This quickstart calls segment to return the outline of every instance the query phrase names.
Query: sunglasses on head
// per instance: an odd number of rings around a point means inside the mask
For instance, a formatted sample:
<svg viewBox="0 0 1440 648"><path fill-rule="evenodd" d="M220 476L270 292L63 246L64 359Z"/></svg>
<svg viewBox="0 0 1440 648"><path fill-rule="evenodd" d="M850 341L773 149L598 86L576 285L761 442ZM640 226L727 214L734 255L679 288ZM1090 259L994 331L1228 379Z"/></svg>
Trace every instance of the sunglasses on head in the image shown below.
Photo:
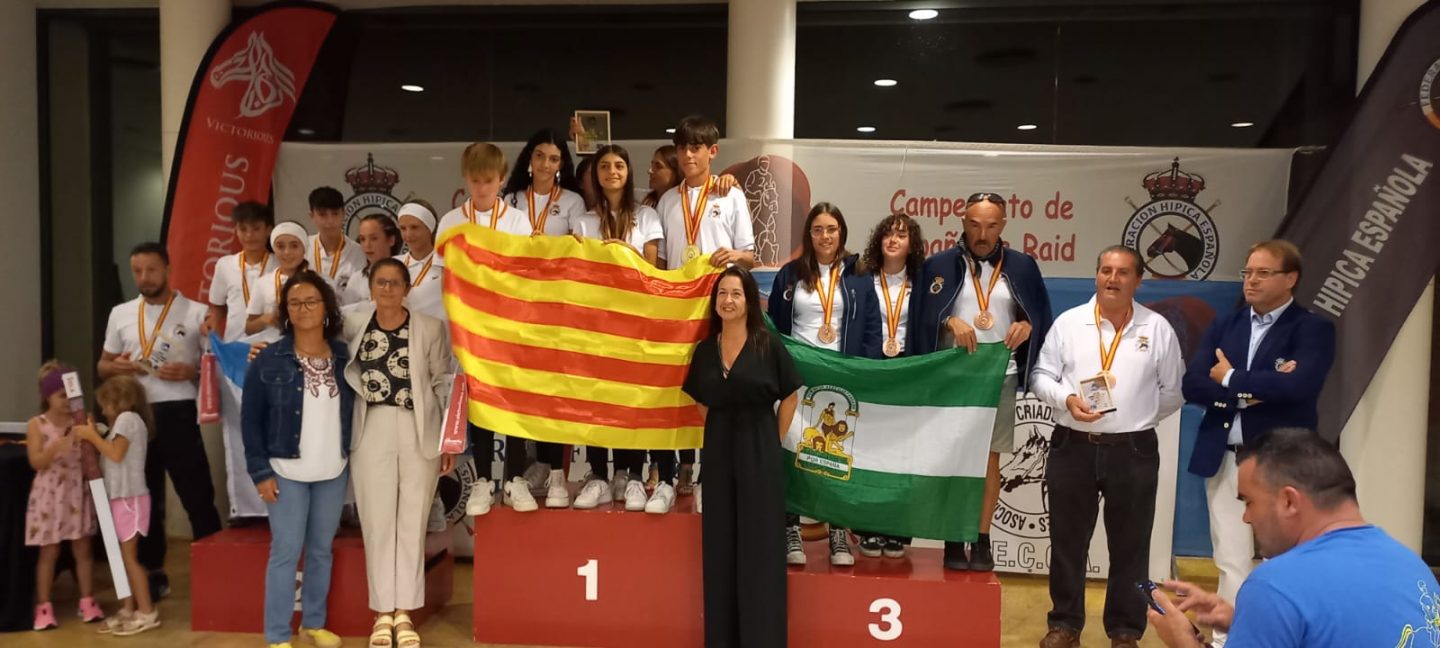
<svg viewBox="0 0 1440 648"><path fill-rule="evenodd" d="M973 204L979 202L990 202L999 206L1005 207L1007 203L998 193L979 192L971 195L967 200L967 204Z"/></svg>

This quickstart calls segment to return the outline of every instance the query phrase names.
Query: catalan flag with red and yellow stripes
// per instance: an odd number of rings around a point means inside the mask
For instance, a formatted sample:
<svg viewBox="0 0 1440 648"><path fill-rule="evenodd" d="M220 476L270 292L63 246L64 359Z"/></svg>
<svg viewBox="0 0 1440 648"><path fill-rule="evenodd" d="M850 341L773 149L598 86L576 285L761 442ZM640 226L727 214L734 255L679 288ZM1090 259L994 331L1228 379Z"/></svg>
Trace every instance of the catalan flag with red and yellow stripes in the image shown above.
<svg viewBox="0 0 1440 648"><path fill-rule="evenodd" d="M696 448L702 445L702 421L694 401L681 390L693 349L708 327L710 292L717 271L702 257L677 270L658 270L627 246L564 236L519 236L468 223L447 231L438 243L445 260L444 303L450 322L453 346L469 390L468 417L473 424L506 435L544 441L615 448L652 449Z"/></svg>

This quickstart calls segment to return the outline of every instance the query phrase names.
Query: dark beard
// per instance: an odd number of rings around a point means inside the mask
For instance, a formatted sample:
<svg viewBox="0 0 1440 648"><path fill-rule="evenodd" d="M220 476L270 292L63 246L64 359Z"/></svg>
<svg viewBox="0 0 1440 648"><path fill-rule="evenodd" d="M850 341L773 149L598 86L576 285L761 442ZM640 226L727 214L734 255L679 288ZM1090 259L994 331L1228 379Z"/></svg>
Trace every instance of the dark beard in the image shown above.
<svg viewBox="0 0 1440 648"><path fill-rule="evenodd" d="M140 290L140 293L144 298L151 299L155 298L163 294L166 290L166 286L163 284L158 287L148 291L143 289Z"/></svg>

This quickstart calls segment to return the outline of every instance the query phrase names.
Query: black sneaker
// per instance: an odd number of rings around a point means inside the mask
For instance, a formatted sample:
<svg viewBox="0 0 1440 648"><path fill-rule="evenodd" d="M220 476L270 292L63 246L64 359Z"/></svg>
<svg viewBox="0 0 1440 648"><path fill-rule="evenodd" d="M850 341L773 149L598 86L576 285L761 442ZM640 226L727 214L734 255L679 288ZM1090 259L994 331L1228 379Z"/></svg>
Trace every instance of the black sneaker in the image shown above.
<svg viewBox="0 0 1440 648"><path fill-rule="evenodd" d="M966 556L966 543L952 542L948 541L944 543L944 559L943 564L946 569L958 571L968 571L970 567L968 558Z"/></svg>
<svg viewBox="0 0 1440 648"><path fill-rule="evenodd" d="M167 597L170 593L170 587L167 575L161 571L152 571L148 573L148 578L152 599L157 602Z"/></svg>
<svg viewBox="0 0 1440 648"><path fill-rule="evenodd" d="M883 555L887 558L903 558L906 554L906 545L897 538L888 537L883 540Z"/></svg>
<svg viewBox="0 0 1440 648"><path fill-rule="evenodd" d="M971 545L971 549L969 565L970 570L980 572L989 572L993 571L995 566L994 559L992 554L989 536L985 534L981 534L978 538L977 542Z"/></svg>
<svg viewBox="0 0 1440 648"><path fill-rule="evenodd" d="M882 539L878 536L862 536L858 544L859 550L862 556L874 558L882 556L883 548Z"/></svg>

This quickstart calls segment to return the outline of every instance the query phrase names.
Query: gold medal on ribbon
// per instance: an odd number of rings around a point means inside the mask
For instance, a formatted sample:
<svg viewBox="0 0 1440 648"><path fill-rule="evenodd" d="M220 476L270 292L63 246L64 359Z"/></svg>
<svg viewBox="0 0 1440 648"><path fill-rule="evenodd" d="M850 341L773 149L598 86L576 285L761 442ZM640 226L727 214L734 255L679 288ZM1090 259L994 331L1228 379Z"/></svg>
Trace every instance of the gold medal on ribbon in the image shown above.
<svg viewBox="0 0 1440 648"><path fill-rule="evenodd" d="M431 268L436 255L432 251L421 270L412 282L412 288L418 287L427 275ZM411 265L415 260L407 254L406 265Z"/></svg>
<svg viewBox="0 0 1440 648"><path fill-rule="evenodd" d="M1003 268L1004 256L1002 252L993 272L987 288L983 289L980 282L980 276L981 265L979 261L971 260L971 279L976 291L977 300L980 312L974 319L975 326L982 330L988 330L992 328L995 322L993 314L988 309L990 297L998 282Z"/></svg>
<svg viewBox="0 0 1440 648"><path fill-rule="evenodd" d="M895 357L900 354L901 346L897 338L898 327L908 286L908 277L903 277L897 298L892 302L888 285L888 279L882 270L878 278L882 291L885 303L885 313L888 335L882 350L887 357Z"/></svg>
<svg viewBox="0 0 1440 648"><path fill-rule="evenodd" d="M1116 356L1125 326L1130 322L1133 312L1127 312L1126 316L1107 349L1103 339L1102 320L1098 301L1095 307L1094 314L1101 361L1101 369L1096 376L1104 379L1107 387L1113 389L1117 381L1115 375L1110 371Z"/></svg>
<svg viewBox="0 0 1440 648"><path fill-rule="evenodd" d="M342 236L340 243L332 257L332 263L328 275L331 280L335 279L337 275L339 264L341 260L341 254L346 244L346 239ZM318 235L313 244L313 250L315 262L315 269L324 274L323 265L322 247Z"/></svg>
<svg viewBox="0 0 1440 648"><path fill-rule="evenodd" d="M499 220L509 208L504 205L504 201L497 198L492 205L489 225L491 229L496 229ZM473 198L462 205L462 212L471 224L477 223L477 211L473 203Z"/></svg>
<svg viewBox="0 0 1440 648"><path fill-rule="evenodd" d="M694 245L688 245L685 249L685 254L684 259L686 263L694 260L700 257L700 251L698 247Z"/></svg>
<svg viewBox="0 0 1440 648"><path fill-rule="evenodd" d="M688 246L686 250L686 262L698 257L700 253L697 243L702 218L715 177L711 175L699 189L699 194L693 206L688 198L688 188L682 184L679 194L684 221L686 240ZM690 256L693 249L695 256Z"/></svg>
<svg viewBox="0 0 1440 648"><path fill-rule="evenodd" d="M238 256L240 277L242 285L242 292L244 304L248 306L251 294L248 283L248 278L246 270L245 252L242 251ZM261 274L267 263L269 252L267 251L262 257L259 265Z"/></svg>

